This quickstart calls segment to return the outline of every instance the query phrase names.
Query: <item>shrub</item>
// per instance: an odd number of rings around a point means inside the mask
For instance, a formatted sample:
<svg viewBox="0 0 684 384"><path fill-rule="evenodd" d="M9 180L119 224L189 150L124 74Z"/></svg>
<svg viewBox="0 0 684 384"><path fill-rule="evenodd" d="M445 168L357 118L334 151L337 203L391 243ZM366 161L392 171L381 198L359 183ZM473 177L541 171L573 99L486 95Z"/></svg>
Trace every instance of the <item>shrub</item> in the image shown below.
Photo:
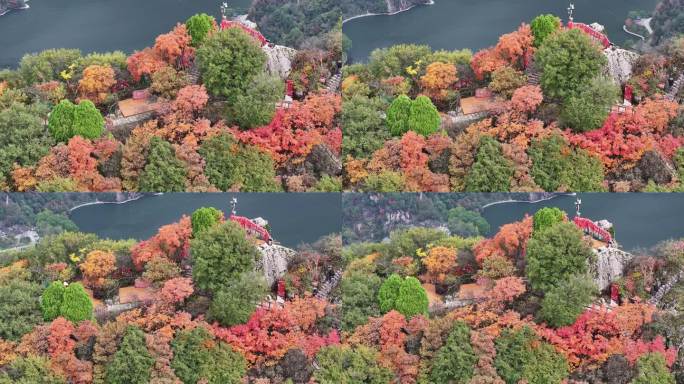
<svg viewBox="0 0 684 384"><path fill-rule="evenodd" d="M419 314L427 315L429 304L427 293L420 283L415 277L410 276L405 278L400 288L395 304L395 309L408 318L412 317Z"/></svg>
<svg viewBox="0 0 684 384"><path fill-rule="evenodd" d="M194 47L199 47L206 39L211 31L216 29L216 22L213 16L208 15L205 13L199 13L201 14L196 14L190 17L185 23L188 32L192 39L191 45Z"/></svg>

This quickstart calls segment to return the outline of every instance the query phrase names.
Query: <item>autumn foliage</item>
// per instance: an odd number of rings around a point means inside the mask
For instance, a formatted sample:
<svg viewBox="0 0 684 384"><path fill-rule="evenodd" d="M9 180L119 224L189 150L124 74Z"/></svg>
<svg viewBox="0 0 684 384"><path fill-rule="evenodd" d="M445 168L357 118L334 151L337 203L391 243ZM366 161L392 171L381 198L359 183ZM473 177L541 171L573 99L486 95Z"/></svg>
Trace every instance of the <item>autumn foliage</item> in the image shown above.
<svg viewBox="0 0 684 384"><path fill-rule="evenodd" d="M302 161L309 153L313 147L319 144L325 144L336 154L340 153L342 138L342 131L336 124L336 116L341 112L341 99L339 95L323 92L310 95L303 101L295 101L289 109L279 109L269 125L245 131L235 129L231 130L239 141L256 146L270 154L276 164L281 165L289 160Z"/></svg>
<svg viewBox="0 0 684 384"><path fill-rule="evenodd" d="M104 102L110 92L112 87L116 82L114 70L110 66L91 65L84 70L82 79L79 82L78 89L80 97L91 100L93 103L98 104Z"/></svg>
<svg viewBox="0 0 684 384"><path fill-rule="evenodd" d="M473 249L477 262L482 264L485 259L496 256L502 256L512 260L519 260L524 257L527 243L532 233L533 225L533 220L531 216L526 216L523 220L516 222L507 224L502 226L497 234L490 239L485 239L475 245Z"/></svg>
<svg viewBox="0 0 684 384"><path fill-rule="evenodd" d="M662 153L667 159L671 159L675 151L684 144L684 140L680 137L675 137L666 132L669 122L678 114L678 104L664 99L648 99L629 111L622 113L612 113L601 128L596 130L577 134L566 132L566 136L571 144L583 148L599 157L607 169L614 170L621 168L626 169L633 168L646 151L652 150Z"/></svg>
<svg viewBox="0 0 684 384"><path fill-rule="evenodd" d="M512 66L523 67L525 63L526 58L529 58L534 51L533 43L534 39L529 25L523 24L515 31L501 36L496 46L478 52L472 57L471 66L476 76L481 80L485 75L493 72L497 69L507 66Z"/></svg>
<svg viewBox="0 0 684 384"><path fill-rule="evenodd" d="M285 304L283 308L277 307L270 310L258 308L249 320L244 324L226 328L215 325L212 332L219 338L227 342L244 355L251 364L262 363L279 359L291 348L298 348L303 350L309 357L313 357L320 347L339 343L339 336L335 330L326 335L321 335L317 333L315 325L317 320L323 317L325 313L325 302L314 298L299 298Z"/></svg>
<svg viewBox="0 0 684 384"><path fill-rule="evenodd" d="M188 216L183 216L179 222L161 227L156 235L149 239L136 244L131 250L131 255L134 265L141 271L146 263L156 257L167 258L173 260L180 260L188 257L189 246L189 242L192 232L191 221Z"/></svg>
<svg viewBox="0 0 684 384"><path fill-rule="evenodd" d="M87 255L85 262L80 265L80 268L84 276L84 285L85 285L91 288L102 288L108 284L108 278L116 269L116 259L113 253L109 251L94 250Z"/></svg>

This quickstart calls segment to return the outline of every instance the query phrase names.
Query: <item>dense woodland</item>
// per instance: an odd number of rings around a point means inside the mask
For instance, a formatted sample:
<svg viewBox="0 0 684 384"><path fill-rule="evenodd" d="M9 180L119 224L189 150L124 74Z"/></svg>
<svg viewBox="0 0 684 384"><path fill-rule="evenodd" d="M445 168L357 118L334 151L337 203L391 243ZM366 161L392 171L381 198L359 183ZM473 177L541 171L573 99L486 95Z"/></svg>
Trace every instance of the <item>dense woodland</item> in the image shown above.
<svg viewBox="0 0 684 384"><path fill-rule="evenodd" d="M276 43L295 47L310 46L315 46L320 43L320 36L327 32L337 28L340 20L369 13L383 13L427 2L423 0L348 0L344 1L328 0L311 0L307 1L289 0L254 0L249 12L249 19L255 21L265 36Z"/></svg>
<svg viewBox="0 0 684 384"><path fill-rule="evenodd" d="M287 283L287 301L267 301L268 294L276 294L267 284L263 273L259 270L262 243L214 208L202 208L174 223L161 227L156 235L144 241L100 239L90 233L66 232L44 238L34 248L2 255L0 265L0 383L48 384L67 383L192 383L237 384L248 378L252 383L282 382L288 377L298 383L307 382L312 373L311 360L318 352L331 358L347 352L341 346L331 303L311 296L316 285L325 280L329 269L342 265L340 236L331 235L297 249L289 263L290 270L282 277ZM370 349L365 358L374 358Z"/></svg>
<svg viewBox="0 0 684 384"><path fill-rule="evenodd" d="M285 80L266 72L267 55L258 40L237 25L220 31L212 16L201 14L191 17L168 33L160 35L152 46L128 56L120 52L82 54L76 49L55 49L24 56L16 70L0 70L0 188L20 191L35 190L43 192L86 191L272 191L339 190L341 185L339 158L341 133L337 121L342 106L339 95L326 91L324 82L338 67L341 33L337 28L318 36L322 45L297 51L289 74L294 100L288 108L276 105L286 97ZM130 98L135 90L149 89L155 104L156 116L135 126L110 124L110 114L116 113L118 101Z"/></svg>
<svg viewBox="0 0 684 384"><path fill-rule="evenodd" d="M608 75L608 61L598 43L581 30L562 28L560 19L552 15L542 15L501 37L495 46L473 53L467 50L433 51L429 46L399 45L374 51L366 63L344 67L342 126L346 189L358 191L454 191L673 191L682 189L681 176L684 169L683 127L682 90L670 100L664 96L684 66L684 37L668 38L638 57L626 85L633 89L633 106L620 113L612 107L622 102L622 91ZM496 97L486 108L489 115L475 120L455 119L466 98L470 102L478 89L486 89ZM661 25L663 37L676 32L676 27ZM667 12L666 1L657 13Z"/></svg>
<svg viewBox="0 0 684 384"><path fill-rule="evenodd" d="M593 277L596 260L587 237L557 208L544 208L531 217L506 225L490 238L450 236L441 230L417 227L394 232L383 243L356 243L345 247L344 256L348 263L340 286L343 340L359 347L375 347L381 365L389 367L396 382L407 383L673 383L682 381L681 360L677 352L682 341L680 305L682 282L675 283L657 305L648 301L657 290L679 273L683 257L681 241L667 241L636 257L626 265L623 277L615 280L617 301L610 304L610 292L599 292Z"/></svg>

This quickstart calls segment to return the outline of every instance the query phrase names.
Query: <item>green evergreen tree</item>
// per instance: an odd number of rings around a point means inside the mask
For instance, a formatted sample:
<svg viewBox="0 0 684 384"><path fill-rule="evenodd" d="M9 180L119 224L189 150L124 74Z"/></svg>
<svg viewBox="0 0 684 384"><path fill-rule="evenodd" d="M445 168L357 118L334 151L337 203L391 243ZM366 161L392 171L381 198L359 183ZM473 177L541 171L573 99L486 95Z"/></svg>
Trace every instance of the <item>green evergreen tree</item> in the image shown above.
<svg viewBox="0 0 684 384"><path fill-rule="evenodd" d="M228 116L228 121L235 124L244 130L266 125L271 122L276 110L276 103L284 97L285 90L283 81L277 77L263 73L257 75L243 94L238 95L235 102L230 108Z"/></svg>
<svg viewBox="0 0 684 384"><path fill-rule="evenodd" d="M454 326L445 344L437 352L432 363L432 367L430 373L430 382L436 384L468 384L473 375L476 362L477 364L478 358L473 349L470 340L470 329L464 322L458 321Z"/></svg>
<svg viewBox="0 0 684 384"><path fill-rule="evenodd" d="M230 134L222 134L205 141L200 147L199 152L206 162L205 173L212 185L223 191L230 190L237 187L244 192L270 192L277 191L278 187L275 180L275 168L272 158L255 147L238 144Z"/></svg>
<svg viewBox="0 0 684 384"><path fill-rule="evenodd" d="M542 140L533 141L528 150L529 155L532 161L530 172L536 184L546 191L557 191L563 189L580 192L586 192L603 191L604 169L600 159L579 148L572 149L560 135L553 135Z"/></svg>
<svg viewBox="0 0 684 384"><path fill-rule="evenodd" d="M193 279L196 287L216 294L223 288L228 286L239 276L244 272L252 270L255 262L258 258L259 254L255 246L247 237L246 232L237 224L231 221L209 228L201 232L191 240L191 251L193 267Z"/></svg>
<svg viewBox="0 0 684 384"><path fill-rule="evenodd" d="M224 214L221 211L215 208L211 207L203 207L194 211L191 216L191 220L193 236L196 236L203 231L212 227L219 223Z"/></svg>
<svg viewBox="0 0 684 384"><path fill-rule="evenodd" d="M44 113L40 105L28 106L18 103L14 103L7 108L0 107L0 150L0 183L4 182L11 185L10 174L15 164L23 167L35 165L41 158L47 154L54 143L54 139L46 130L43 123Z"/></svg>
<svg viewBox="0 0 684 384"><path fill-rule="evenodd" d="M99 111L90 100L82 100L75 108L73 114L73 125L72 130L73 136L80 136L87 139L96 139L101 137L104 127L104 119Z"/></svg>
<svg viewBox="0 0 684 384"><path fill-rule="evenodd" d="M381 284L381 280L376 274L359 272L355 271L343 277L340 284L341 302L340 306L342 315L341 317L342 329L346 331L352 331L358 326L366 323L369 317L375 317L380 315L381 313L378 307L378 291Z"/></svg>
<svg viewBox="0 0 684 384"><path fill-rule="evenodd" d="M607 60L602 51L601 47L584 32L576 29L558 31L547 37L535 54L535 63L542 73L541 78L541 86L546 97L553 99L565 99L575 94L580 89L598 76L607 64Z"/></svg>
<svg viewBox="0 0 684 384"><path fill-rule="evenodd" d="M65 142L74 136L73 128L74 122L74 116L76 107L69 99L64 99L52 109L48 121L48 127L52 136L59 142Z"/></svg>
<svg viewBox="0 0 684 384"><path fill-rule="evenodd" d="M534 231L543 230L563 221L566 216L565 212L555 207L546 207L542 208L535 213L533 217L533 227Z"/></svg>
<svg viewBox="0 0 684 384"><path fill-rule="evenodd" d="M126 331L118 351L114 355L113 359L106 368L106 373L105 384L145 384L150 382L152 368L155 361L149 352L146 345L145 336L142 330L134 326L129 326Z"/></svg>
<svg viewBox="0 0 684 384"><path fill-rule="evenodd" d="M231 28L210 35L196 52L197 62L202 75L202 79L207 89L212 95L225 98L231 103L235 103L239 95L243 95L256 76L264 71L264 66L266 62L266 55L254 39L239 28Z"/></svg>
<svg viewBox="0 0 684 384"><path fill-rule="evenodd" d="M64 293L66 289L61 281L53 281L43 292L41 299L41 305L44 320L49 322L60 316L60 311L64 298Z"/></svg>
<svg viewBox="0 0 684 384"><path fill-rule="evenodd" d="M259 303L263 300L268 291L266 282L262 275L252 272L245 272L218 291L212 299L208 315L208 319L212 321L216 320L223 326L227 327L247 322Z"/></svg>
<svg viewBox="0 0 684 384"><path fill-rule="evenodd" d="M377 360L377 352L363 345L352 348L347 346L329 346L321 348L316 355L316 360L320 369L315 371L314 376L317 382L321 384L338 384L342 383L355 384L386 384L392 382L394 375L390 370L380 365Z"/></svg>
<svg viewBox="0 0 684 384"><path fill-rule="evenodd" d="M561 28L561 20L557 16L550 14L544 14L538 16L534 18L530 24L531 30L534 37L534 47L540 47L547 37Z"/></svg>
<svg viewBox="0 0 684 384"><path fill-rule="evenodd" d="M637 373L631 384L675 384L675 378L668 368L664 357L661 352L653 352L642 355L637 361L636 366Z"/></svg>
<svg viewBox="0 0 684 384"><path fill-rule="evenodd" d="M403 279L397 274L393 274L385 280L381 286L378 292L378 298L380 310L384 313L388 312L395 308L396 303L399 293L401 287L403 283Z"/></svg>
<svg viewBox="0 0 684 384"><path fill-rule="evenodd" d="M545 292L538 315L539 319L556 328L570 325L574 323L578 316L582 314L585 310L594 300L598 292L597 286L591 278L583 275L575 275L558 283L558 286L552 287L549 291Z"/></svg>
<svg viewBox="0 0 684 384"><path fill-rule="evenodd" d="M93 315L93 307L92 302L88 294L82 284L77 282L69 284L64 290L63 301L60 310L60 315L74 323L92 319Z"/></svg>
<svg viewBox="0 0 684 384"><path fill-rule="evenodd" d="M386 123L389 128L392 135L395 136L401 136L409 130L409 119L411 111L412 101L407 95L400 95L394 99L387 111Z"/></svg>
<svg viewBox="0 0 684 384"><path fill-rule="evenodd" d="M504 329L495 341L496 353L494 364L498 374L507 384L516 384L523 380L530 383L538 383L559 384L568 376L569 367L566 359L549 344L540 340L531 328L526 326L516 331Z"/></svg>
<svg viewBox="0 0 684 384"><path fill-rule="evenodd" d="M548 228L533 232L527 244L526 264L526 273L532 289L542 291L548 291L573 275L587 273L589 261L593 258L593 253L589 245L584 241L582 232L572 222L561 222Z"/></svg>
<svg viewBox="0 0 684 384"><path fill-rule="evenodd" d="M0 372L0 384L66 384L65 380L52 372L48 358L40 356L30 355L26 357L21 356L12 361L5 370Z"/></svg>
<svg viewBox="0 0 684 384"><path fill-rule="evenodd" d="M480 140L478 151L476 157L475 162L466 177L465 183L466 191L471 192L502 192L510 190L514 170L511 161L505 158L500 143L490 136L483 136Z"/></svg>
<svg viewBox="0 0 684 384"><path fill-rule="evenodd" d="M342 110L340 120L343 133L342 149L343 157L350 156L357 158L368 158L377 150L381 148L390 137L390 133L382 117L382 113L386 107L384 100L378 97L369 98L361 95L357 95L343 101Z"/></svg>
<svg viewBox="0 0 684 384"><path fill-rule="evenodd" d="M182 161L176 158L173 147L167 142L157 137L153 137L150 141L149 153L145 167L140 176L139 183L139 189L143 192L183 192L186 188L186 184L187 170Z"/></svg>
<svg viewBox="0 0 684 384"><path fill-rule="evenodd" d="M210 31L216 28L216 21L214 17L204 13L199 13L190 17L185 23L188 32L192 39L191 45L196 48L202 45L208 36Z"/></svg>
<svg viewBox="0 0 684 384"><path fill-rule="evenodd" d="M410 113L408 121L408 129L427 137L431 134L438 131L441 125L441 118L437 109L432 102L427 96L419 96L411 103Z"/></svg>
<svg viewBox="0 0 684 384"><path fill-rule="evenodd" d="M395 309L408 318L412 317L419 314L426 315L428 314L429 301L426 291L415 277L407 276L403 282L399 290L399 294L395 303Z"/></svg>
<svg viewBox="0 0 684 384"><path fill-rule="evenodd" d="M34 326L42 322L42 316L39 297L41 292L41 288L38 284L18 278L7 281L0 281L0 339L17 341L25 334L31 331Z"/></svg>
<svg viewBox="0 0 684 384"><path fill-rule="evenodd" d="M598 77L593 79L587 84L580 87L575 94L571 95L564 101L559 119L563 127L567 127L572 129L576 132L581 132L593 130L601 127L604 123L612 107L616 102L618 98L619 88L608 78Z"/></svg>
<svg viewBox="0 0 684 384"><path fill-rule="evenodd" d="M246 373L246 361L240 353L233 351L229 345L220 341L215 341L207 330L200 326L189 331L183 331L178 334L171 343L174 355L171 365L177 377L185 384L195 384L199 382L204 382L208 384L240 384Z"/></svg>

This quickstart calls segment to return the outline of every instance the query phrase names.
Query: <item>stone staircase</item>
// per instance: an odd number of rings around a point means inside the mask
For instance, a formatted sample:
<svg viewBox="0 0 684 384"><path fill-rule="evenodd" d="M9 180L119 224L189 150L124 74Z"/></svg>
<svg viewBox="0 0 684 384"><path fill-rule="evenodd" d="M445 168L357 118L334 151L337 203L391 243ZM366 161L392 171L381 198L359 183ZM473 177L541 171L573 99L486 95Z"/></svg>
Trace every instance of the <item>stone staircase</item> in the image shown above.
<svg viewBox="0 0 684 384"><path fill-rule="evenodd" d="M342 76L339 72L338 74L333 75L326 83L326 88L329 92L333 93L337 93L341 84Z"/></svg>
<svg viewBox="0 0 684 384"><path fill-rule="evenodd" d="M684 84L684 73L682 73L676 80L673 84L670 90L666 95L667 100L673 101L679 92L681 88Z"/></svg>
<svg viewBox="0 0 684 384"><path fill-rule="evenodd" d="M527 78L527 84L530 85L539 85L540 83L540 77L541 75L534 62L530 62L524 72Z"/></svg>
<svg viewBox="0 0 684 384"><path fill-rule="evenodd" d="M337 270L331 279L326 280L324 284L320 287L315 296L316 298L326 300L330 293L337 285L341 279L342 275L342 270Z"/></svg>
<svg viewBox="0 0 684 384"><path fill-rule="evenodd" d="M679 273L671 277L665 284L660 287L657 291L648 301L649 304L658 305L660 301L680 280L684 279L684 271L680 271Z"/></svg>
<svg viewBox="0 0 684 384"><path fill-rule="evenodd" d="M200 74L199 69L196 63L192 63L194 64L189 68L187 72L187 76L189 81L191 85L197 85L199 82Z"/></svg>

